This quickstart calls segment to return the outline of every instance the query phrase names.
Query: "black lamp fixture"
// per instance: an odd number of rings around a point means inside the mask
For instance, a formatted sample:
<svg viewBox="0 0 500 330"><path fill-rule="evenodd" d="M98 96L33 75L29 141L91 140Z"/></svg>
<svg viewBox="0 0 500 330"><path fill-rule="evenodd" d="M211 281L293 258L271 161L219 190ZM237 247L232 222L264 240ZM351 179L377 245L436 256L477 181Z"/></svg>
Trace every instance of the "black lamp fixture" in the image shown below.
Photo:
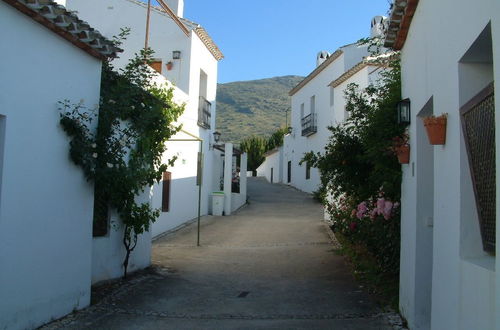
<svg viewBox="0 0 500 330"><path fill-rule="evenodd" d="M411 121L410 118L410 100L411 99L407 98L397 103L398 121L399 124L409 125Z"/></svg>
<svg viewBox="0 0 500 330"><path fill-rule="evenodd" d="M175 59L180 59L181 57L181 51L175 50L177 51L173 51L172 54L172 58Z"/></svg>
<svg viewBox="0 0 500 330"><path fill-rule="evenodd" d="M220 139L221 135L221 133L217 131L216 131L212 133L214 134L213 135L215 143L218 143Z"/></svg>
<svg viewBox="0 0 500 330"><path fill-rule="evenodd" d="M288 134L291 134L293 129L290 125L287 129Z"/></svg>

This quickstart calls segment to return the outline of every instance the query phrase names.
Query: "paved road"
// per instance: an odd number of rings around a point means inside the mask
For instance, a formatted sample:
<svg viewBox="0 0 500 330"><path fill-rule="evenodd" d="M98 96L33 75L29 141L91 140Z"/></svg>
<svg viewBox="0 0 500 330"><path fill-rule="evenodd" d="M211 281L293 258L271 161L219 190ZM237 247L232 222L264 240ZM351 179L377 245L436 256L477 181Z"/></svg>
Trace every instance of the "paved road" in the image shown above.
<svg viewBox="0 0 500 330"><path fill-rule="evenodd" d="M155 242L153 249L153 263L159 271L139 278L109 300L93 308L94 310L77 322L67 324L67 328L110 329L331 329L390 329L385 316L379 312L370 299L354 282L342 258L335 253L322 222L322 208L310 196L283 185L270 185L261 178L249 180L250 204L231 216L225 217L209 217L202 222L201 247L196 246L196 228L194 224Z"/></svg>

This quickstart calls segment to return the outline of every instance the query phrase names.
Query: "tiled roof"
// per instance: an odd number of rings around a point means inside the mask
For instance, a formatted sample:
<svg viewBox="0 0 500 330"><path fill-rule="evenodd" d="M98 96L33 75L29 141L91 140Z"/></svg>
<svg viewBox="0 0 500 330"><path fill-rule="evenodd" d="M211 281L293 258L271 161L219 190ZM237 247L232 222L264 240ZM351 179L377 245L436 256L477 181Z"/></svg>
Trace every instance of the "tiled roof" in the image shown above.
<svg viewBox="0 0 500 330"><path fill-rule="evenodd" d="M70 42L91 55L102 60L117 57L117 53L123 51L114 46L113 42L105 38L96 30L90 27L88 23L79 19L75 14L70 12L63 6L51 0L2 0L5 2Z"/></svg>
<svg viewBox="0 0 500 330"><path fill-rule="evenodd" d="M418 0L394 0L393 6L389 20L384 46L396 50L400 50L403 48L411 23L414 14L418 4Z"/></svg>
<svg viewBox="0 0 500 330"><path fill-rule="evenodd" d="M317 69L314 70L296 86L289 92L289 95L292 96L296 93L301 89L309 82L320 73L330 64L343 54L343 51L340 49L330 55L330 57L320 65L315 68Z"/></svg>
<svg viewBox="0 0 500 330"><path fill-rule="evenodd" d="M386 62L391 58L397 55L393 52L389 52L389 53L376 56L366 57L360 62L333 81L328 85L334 88L339 86L364 68L368 66L382 67L386 67Z"/></svg>

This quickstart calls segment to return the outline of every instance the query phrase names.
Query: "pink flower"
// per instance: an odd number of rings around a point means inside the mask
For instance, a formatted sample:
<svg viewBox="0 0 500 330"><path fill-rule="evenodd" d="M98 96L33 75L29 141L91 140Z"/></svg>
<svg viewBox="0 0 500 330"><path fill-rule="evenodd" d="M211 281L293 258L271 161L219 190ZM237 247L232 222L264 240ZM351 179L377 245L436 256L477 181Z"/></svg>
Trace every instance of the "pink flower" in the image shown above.
<svg viewBox="0 0 500 330"><path fill-rule="evenodd" d="M374 220L376 218L377 214L378 213L376 208L374 208L370 213L370 219Z"/></svg>
<svg viewBox="0 0 500 330"><path fill-rule="evenodd" d="M349 226L350 230L352 231L356 230L357 226L357 223L355 222L351 222Z"/></svg>
<svg viewBox="0 0 500 330"><path fill-rule="evenodd" d="M385 199L383 198L378 198L377 202L376 211L377 209L377 214L382 215L384 211L385 205Z"/></svg>
<svg viewBox="0 0 500 330"><path fill-rule="evenodd" d="M358 206L356 215L358 219L361 219L365 214L368 210L366 203L367 202L361 202Z"/></svg>
<svg viewBox="0 0 500 330"><path fill-rule="evenodd" d="M392 211L393 205L393 203L389 201L386 201L384 207L383 214L385 219L388 220L390 219Z"/></svg>

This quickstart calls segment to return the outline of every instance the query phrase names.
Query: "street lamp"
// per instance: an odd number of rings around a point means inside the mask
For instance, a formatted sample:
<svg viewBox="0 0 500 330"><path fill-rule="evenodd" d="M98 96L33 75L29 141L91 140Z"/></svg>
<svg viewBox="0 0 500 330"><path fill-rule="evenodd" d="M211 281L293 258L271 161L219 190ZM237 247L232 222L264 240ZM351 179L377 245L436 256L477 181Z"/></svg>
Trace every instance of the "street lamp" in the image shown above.
<svg viewBox="0 0 500 330"><path fill-rule="evenodd" d="M213 132L214 141L217 143L219 142L221 135L221 133L217 131Z"/></svg>
<svg viewBox="0 0 500 330"><path fill-rule="evenodd" d="M407 98L397 103L398 123L400 124L409 125L411 121L410 116L410 100L411 99Z"/></svg>
<svg viewBox="0 0 500 330"><path fill-rule="evenodd" d="M180 59L181 57L181 51L176 50L178 51L173 51L172 54L172 58L175 59Z"/></svg>

